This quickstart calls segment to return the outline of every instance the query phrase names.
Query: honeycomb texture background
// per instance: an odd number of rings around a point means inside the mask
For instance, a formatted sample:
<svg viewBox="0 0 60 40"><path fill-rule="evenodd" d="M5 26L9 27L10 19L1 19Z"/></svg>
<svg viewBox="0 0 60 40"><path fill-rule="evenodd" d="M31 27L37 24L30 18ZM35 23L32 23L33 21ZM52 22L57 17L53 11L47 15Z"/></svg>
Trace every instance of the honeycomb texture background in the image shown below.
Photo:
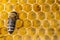
<svg viewBox="0 0 60 40"><path fill-rule="evenodd" d="M0 0L0 40L60 40L60 0ZM14 32L11 34L9 34L7 30L8 20L8 15L11 14L9 13L13 11L16 11L18 13L19 17L20 18L16 21L16 25L14 26L16 26Z"/></svg>

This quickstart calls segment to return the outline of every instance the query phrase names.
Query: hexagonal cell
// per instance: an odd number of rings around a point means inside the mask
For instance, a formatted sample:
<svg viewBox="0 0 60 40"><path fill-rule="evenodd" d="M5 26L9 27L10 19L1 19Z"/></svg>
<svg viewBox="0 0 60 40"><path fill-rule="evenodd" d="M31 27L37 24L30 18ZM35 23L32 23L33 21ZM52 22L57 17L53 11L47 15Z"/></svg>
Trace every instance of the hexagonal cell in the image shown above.
<svg viewBox="0 0 60 40"><path fill-rule="evenodd" d="M32 40L32 36L29 35L25 35L23 38L23 40Z"/></svg>
<svg viewBox="0 0 60 40"><path fill-rule="evenodd" d="M44 20L43 23L44 28L49 28L50 26L50 24L48 20Z"/></svg>
<svg viewBox="0 0 60 40"><path fill-rule="evenodd" d="M14 5L14 7L15 11L20 12L22 10L22 6L19 4L18 4Z"/></svg>
<svg viewBox="0 0 60 40"><path fill-rule="evenodd" d="M9 12L13 11L13 5L12 5L9 3L7 3L5 7L5 11Z"/></svg>
<svg viewBox="0 0 60 40"><path fill-rule="evenodd" d="M5 40L4 37L0 37L0 40Z"/></svg>
<svg viewBox="0 0 60 40"><path fill-rule="evenodd" d="M0 12L4 10L4 5L2 4L0 4Z"/></svg>
<svg viewBox="0 0 60 40"><path fill-rule="evenodd" d="M23 10L27 12L31 11L32 9L31 5L29 4L24 4L23 6Z"/></svg>
<svg viewBox="0 0 60 40"><path fill-rule="evenodd" d="M18 32L20 36L21 35L26 35L26 32L27 34L26 28L22 28L24 27L20 28Z"/></svg>
<svg viewBox="0 0 60 40"><path fill-rule="evenodd" d="M10 0L10 4L17 4L18 0Z"/></svg>
<svg viewBox="0 0 60 40"><path fill-rule="evenodd" d="M37 19L36 18L36 13L32 11L30 13L29 11L28 18L28 19L33 20Z"/></svg>
<svg viewBox="0 0 60 40"><path fill-rule="evenodd" d="M40 20L44 20L45 18L45 13L43 12L38 12L38 17Z"/></svg>
<svg viewBox="0 0 60 40"><path fill-rule="evenodd" d="M60 0L56 0L56 3L60 4Z"/></svg>
<svg viewBox="0 0 60 40"><path fill-rule="evenodd" d="M52 12L47 12L46 15L48 20L53 20L55 17L54 13Z"/></svg>
<svg viewBox="0 0 60 40"><path fill-rule="evenodd" d="M36 29L31 27L32 28L28 28L28 34L32 36L35 35L36 31Z"/></svg>
<svg viewBox="0 0 60 40"><path fill-rule="evenodd" d="M8 13L5 11L0 12L2 13L1 16L2 21L3 20L7 20L8 18Z"/></svg>
<svg viewBox="0 0 60 40"><path fill-rule="evenodd" d="M4 27L4 21L0 19L0 28Z"/></svg>
<svg viewBox="0 0 60 40"><path fill-rule="evenodd" d="M36 3L36 0L28 0L28 3L32 4Z"/></svg>
<svg viewBox="0 0 60 40"><path fill-rule="evenodd" d="M23 27L23 21L18 19L16 22L16 23L15 27L19 29L19 28Z"/></svg>
<svg viewBox="0 0 60 40"><path fill-rule="evenodd" d="M59 28L55 31L57 31L57 35L60 36L60 28Z"/></svg>
<svg viewBox="0 0 60 40"><path fill-rule="evenodd" d="M43 28L39 28L39 32L37 33L41 36L44 36L45 34L45 29Z"/></svg>
<svg viewBox="0 0 60 40"><path fill-rule="evenodd" d="M55 2L55 0L47 0L47 3L50 4L54 4Z"/></svg>
<svg viewBox="0 0 60 40"><path fill-rule="evenodd" d="M59 40L57 35L54 35L53 38L53 40Z"/></svg>
<svg viewBox="0 0 60 40"><path fill-rule="evenodd" d="M18 35L15 35L14 38L14 40L22 40L22 36Z"/></svg>
<svg viewBox="0 0 60 40"><path fill-rule="evenodd" d="M3 27L1 30L1 34L4 35L8 34L8 31L6 27Z"/></svg>
<svg viewBox="0 0 60 40"><path fill-rule="evenodd" d="M26 4L27 2L27 0L19 0L19 4Z"/></svg>
<svg viewBox="0 0 60 40"><path fill-rule="evenodd" d="M53 28L48 28L48 31L47 32L49 36L51 36L55 35L55 29Z"/></svg>
<svg viewBox="0 0 60 40"><path fill-rule="evenodd" d="M31 27L31 21L27 19L25 20L24 21L24 27L27 28Z"/></svg>
<svg viewBox="0 0 60 40"><path fill-rule="evenodd" d="M56 14L56 19L59 20L60 20L60 11L57 11Z"/></svg>
<svg viewBox="0 0 60 40"><path fill-rule="evenodd" d="M37 0L37 3L41 5L42 4L44 4L46 0Z"/></svg>
<svg viewBox="0 0 60 40"><path fill-rule="evenodd" d="M0 0L1 3L4 4L8 3L8 0Z"/></svg>
<svg viewBox="0 0 60 40"><path fill-rule="evenodd" d="M46 4L43 4L42 7L42 11L47 12L51 11L50 10L50 5Z"/></svg>
<svg viewBox="0 0 60 40"><path fill-rule="evenodd" d="M5 40L13 40L13 36L9 35L8 34L5 38Z"/></svg>
<svg viewBox="0 0 60 40"><path fill-rule="evenodd" d="M52 40L50 39L52 38L47 35L45 35L44 38L46 40Z"/></svg>
<svg viewBox="0 0 60 40"><path fill-rule="evenodd" d="M59 11L59 7L58 4L54 3L56 4L54 4L51 6L51 10L54 12Z"/></svg>
<svg viewBox="0 0 60 40"><path fill-rule="evenodd" d="M55 27L53 28L58 28L59 27L59 23L58 20L54 20L56 19L52 20L51 21L51 26Z"/></svg>
<svg viewBox="0 0 60 40"><path fill-rule="evenodd" d="M40 27L41 23L39 20L33 20L33 27L36 27L34 28L39 27Z"/></svg>
<svg viewBox="0 0 60 40"><path fill-rule="evenodd" d="M20 11L19 16L20 19L25 20L27 17L27 13L23 12L25 11Z"/></svg>
<svg viewBox="0 0 60 40"><path fill-rule="evenodd" d="M37 12L41 11L41 6L37 4L33 4L33 9L36 13Z"/></svg>

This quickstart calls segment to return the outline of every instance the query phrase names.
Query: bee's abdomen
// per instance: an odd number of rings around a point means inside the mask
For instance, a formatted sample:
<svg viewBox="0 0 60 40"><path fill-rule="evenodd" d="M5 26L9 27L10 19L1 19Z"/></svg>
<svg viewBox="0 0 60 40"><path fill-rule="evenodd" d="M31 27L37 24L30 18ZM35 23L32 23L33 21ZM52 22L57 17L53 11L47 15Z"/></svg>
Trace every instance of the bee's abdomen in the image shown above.
<svg viewBox="0 0 60 40"><path fill-rule="evenodd" d="M11 18L9 18L8 21L8 31L11 35L12 34L15 28L15 24L16 20Z"/></svg>

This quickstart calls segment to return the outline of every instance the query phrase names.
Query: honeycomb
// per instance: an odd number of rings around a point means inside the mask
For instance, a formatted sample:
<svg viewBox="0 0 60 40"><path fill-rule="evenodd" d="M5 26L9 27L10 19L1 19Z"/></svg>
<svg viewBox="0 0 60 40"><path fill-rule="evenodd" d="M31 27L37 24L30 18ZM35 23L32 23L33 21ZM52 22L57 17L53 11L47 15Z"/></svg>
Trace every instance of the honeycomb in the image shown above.
<svg viewBox="0 0 60 40"><path fill-rule="evenodd" d="M60 0L0 0L0 40L60 40ZM19 17L18 21L17 19L16 22L15 29L13 33L11 34L10 35L7 28L8 26L8 17L10 12L13 12L11 11L16 11L18 13Z"/></svg>

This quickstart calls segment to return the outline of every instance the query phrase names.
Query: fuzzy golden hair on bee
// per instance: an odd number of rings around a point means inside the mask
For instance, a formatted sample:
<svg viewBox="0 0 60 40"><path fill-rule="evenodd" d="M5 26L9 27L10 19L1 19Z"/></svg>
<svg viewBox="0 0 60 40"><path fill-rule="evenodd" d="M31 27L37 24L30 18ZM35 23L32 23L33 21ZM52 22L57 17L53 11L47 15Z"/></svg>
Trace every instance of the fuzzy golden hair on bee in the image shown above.
<svg viewBox="0 0 60 40"><path fill-rule="evenodd" d="M9 17L8 20L8 31L11 35L12 34L15 28L16 20L19 19L18 16L17 12L11 12Z"/></svg>

